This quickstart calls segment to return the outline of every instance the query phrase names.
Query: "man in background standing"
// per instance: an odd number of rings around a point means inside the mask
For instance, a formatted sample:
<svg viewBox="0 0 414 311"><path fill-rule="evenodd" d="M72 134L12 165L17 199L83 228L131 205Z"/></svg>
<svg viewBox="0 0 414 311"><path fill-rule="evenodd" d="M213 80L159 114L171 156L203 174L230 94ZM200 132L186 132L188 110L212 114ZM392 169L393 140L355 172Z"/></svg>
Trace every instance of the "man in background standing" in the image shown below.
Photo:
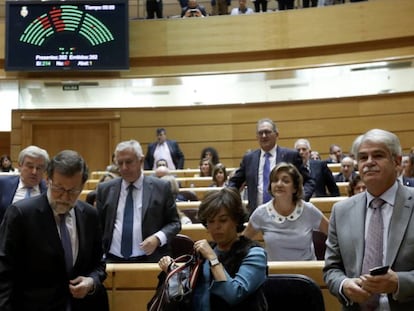
<svg viewBox="0 0 414 311"><path fill-rule="evenodd" d="M156 130L157 138L157 142L152 143L148 145L148 149L145 157L144 166L145 170L156 170L156 162L160 159L165 159L167 162L169 170L184 169L184 155L176 141L167 139L166 130L163 128L159 128Z"/></svg>
<svg viewBox="0 0 414 311"><path fill-rule="evenodd" d="M340 193L333 176L325 161L323 161L310 159L311 148L310 143L307 139L298 139L295 143L294 147L299 153L303 160L304 166L309 170L310 176L314 179L315 183L315 191L314 193L315 197L338 196L340 195Z"/></svg>
<svg viewBox="0 0 414 311"><path fill-rule="evenodd" d="M304 182L304 198L307 202L312 197L315 187L315 183L309 174L307 170L303 165L302 159L297 151L279 146L277 143L279 133L275 123L270 119L266 118L258 121L256 128L256 135L260 148L245 154L241 162L240 166L229 180L229 186L239 189L246 181L248 194L248 202L249 212L252 213L258 206L271 200L271 195L267 192L268 187L270 172L279 162L285 162L294 164L302 175Z"/></svg>

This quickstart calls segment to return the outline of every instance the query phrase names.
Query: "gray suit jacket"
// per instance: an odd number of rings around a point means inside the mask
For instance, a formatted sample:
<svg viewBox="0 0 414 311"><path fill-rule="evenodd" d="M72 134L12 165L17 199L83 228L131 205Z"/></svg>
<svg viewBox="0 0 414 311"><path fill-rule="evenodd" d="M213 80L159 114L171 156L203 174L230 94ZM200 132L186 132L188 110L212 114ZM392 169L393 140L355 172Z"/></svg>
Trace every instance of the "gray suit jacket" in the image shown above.
<svg viewBox="0 0 414 311"><path fill-rule="evenodd" d="M166 235L168 242L181 230L181 224L177 211L175 201L172 195L169 182L150 176L145 176L143 181L142 214L142 238L144 239L161 230ZM122 178L117 178L106 182L100 183L97 188L97 194L96 205L100 215L103 232L103 237L104 253L108 253L111 245L115 223ZM168 244L158 248L153 254L147 257L149 262L157 262L163 256L169 254L169 242Z"/></svg>
<svg viewBox="0 0 414 311"><path fill-rule="evenodd" d="M360 277L364 252L364 238L366 207L367 198L366 193L361 193L335 204L331 215L325 256L324 279L329 289L341 302L345 304L339 292L341 282L347 277ZM414 310L414 219L413 215L414 205L414 189L399 184L397 192L395 205L393 210L388 234L386 264L390 265L391 269L397 272L399 279L399 292L395 301L390 294L389 299L391 310ZM356 304L348 307L344 305L343 310L359 310L359 306Z"/></svg>

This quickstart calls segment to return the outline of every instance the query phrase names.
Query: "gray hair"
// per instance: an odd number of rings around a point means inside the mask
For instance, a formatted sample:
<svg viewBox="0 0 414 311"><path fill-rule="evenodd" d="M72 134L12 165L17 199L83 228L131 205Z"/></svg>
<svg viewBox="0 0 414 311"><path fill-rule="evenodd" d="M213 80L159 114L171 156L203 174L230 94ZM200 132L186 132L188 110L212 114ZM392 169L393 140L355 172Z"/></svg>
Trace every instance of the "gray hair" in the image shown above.
<svg viewBox="0 0 414 311"><path fill-rule="evenodd" d="M18 160L19 165L22 166L24 161L26 157L30 157L38 159L38 158L42 158L45 162L45 166L46 168L49 162L49 156L46 150L42 149L39 147L34 145L30 145L24 149L19 153Z"/></svg>
<svg viewBox="0 0 414 311"><path fill-rule="evenodd" d="M351 149L353 154L358 158L358 152L362 144L366 142L370 142L380 144L384 144L390 152L392 156L402 156L402 150L399 138L394 134L388 131L380 129L371 129L364 134L357 137L354 141Z"/></svg>
<svg viewBox="0 0 414 311"><path fill-rule="evenodd" d="M138 159L142 159L144 156L142 148L139 142L135 140L128 140L130 141L125 141L121 142L116 146L115 150L115 154L117 154L119 152L127 150L131 150L134 152Z"/></svg>
<svg viewBox="0 0 414 311"><path fill-rule="evenodd" d="M277 133L278 133L278 130L276 125L274 121L269 118L263 118L259 120L258 121L256 127L256 132L257 130L262 123L267 123L271 124L272 128L272 130Z"/></svg>
<svg viewBox="0 0 414 311"><path fill-rule="evenodd" d="M311 150L311 146L309 140L301 138L302 139L299 139L295 142L294 147L296 150L297 146L297 145L301 144L306 145L306 147L310 150Z"/></svg>

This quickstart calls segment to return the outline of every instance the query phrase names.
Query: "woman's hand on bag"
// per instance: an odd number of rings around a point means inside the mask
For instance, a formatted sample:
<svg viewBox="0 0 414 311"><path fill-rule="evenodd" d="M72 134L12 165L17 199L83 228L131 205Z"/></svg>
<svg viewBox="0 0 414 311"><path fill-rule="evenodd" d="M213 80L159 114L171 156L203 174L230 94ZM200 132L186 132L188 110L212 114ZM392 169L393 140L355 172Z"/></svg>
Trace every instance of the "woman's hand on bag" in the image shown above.
<svg viewBox="0 0 414 311"><path fill-rule="evenodd" d="M158 263L161 269L166 273L168 273L168 269L170 265L173 261L173 259L169 256L165 256L161 258Z"/></svg>
<svg viewBox="0 0 414 311"><path fill-rule="evenodd" d="M204 258L208 260L216 258L217 256L206 239L204 239L202 240L196 241L194 244L194 248L197 253L201 254Z"/></svg>

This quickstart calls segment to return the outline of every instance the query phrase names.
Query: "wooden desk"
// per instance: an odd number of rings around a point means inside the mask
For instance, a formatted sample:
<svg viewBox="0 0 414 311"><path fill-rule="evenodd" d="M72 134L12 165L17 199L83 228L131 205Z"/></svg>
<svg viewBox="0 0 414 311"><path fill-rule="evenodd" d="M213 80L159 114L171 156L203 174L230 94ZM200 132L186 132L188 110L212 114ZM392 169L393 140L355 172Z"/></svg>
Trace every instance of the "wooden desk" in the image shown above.
<svg viewBox="0 0 414 311"><path fill-rule="evenodd" d="M107 264L107 269L108 277L105 283L110 299L110 311L146 311L146 305L154 293L158 281L157 277L160 271L158 264L154 263L132 264ZM323 275L322 270L324 265L324 261L293 261L291 262L268 262L269 274L282 274L293 273L306 275L310 277L321 287L327 311L340 311L340 303L329 292L323 280Z"/></svg>
<svg viewBox="0 0 414 311"><path fill-rule="evenodd" d="M340 195L343 196L348 196L348 188L349 182L338 182L336 183L339 189Z"/></svg>
<svg viewBox="0 0 414 311"><path fill-rule="evenodd" d="M338 173L340 172L341 164L339 163L328 163L327 165L329 169L330 169L332 173Z"/></svg>

